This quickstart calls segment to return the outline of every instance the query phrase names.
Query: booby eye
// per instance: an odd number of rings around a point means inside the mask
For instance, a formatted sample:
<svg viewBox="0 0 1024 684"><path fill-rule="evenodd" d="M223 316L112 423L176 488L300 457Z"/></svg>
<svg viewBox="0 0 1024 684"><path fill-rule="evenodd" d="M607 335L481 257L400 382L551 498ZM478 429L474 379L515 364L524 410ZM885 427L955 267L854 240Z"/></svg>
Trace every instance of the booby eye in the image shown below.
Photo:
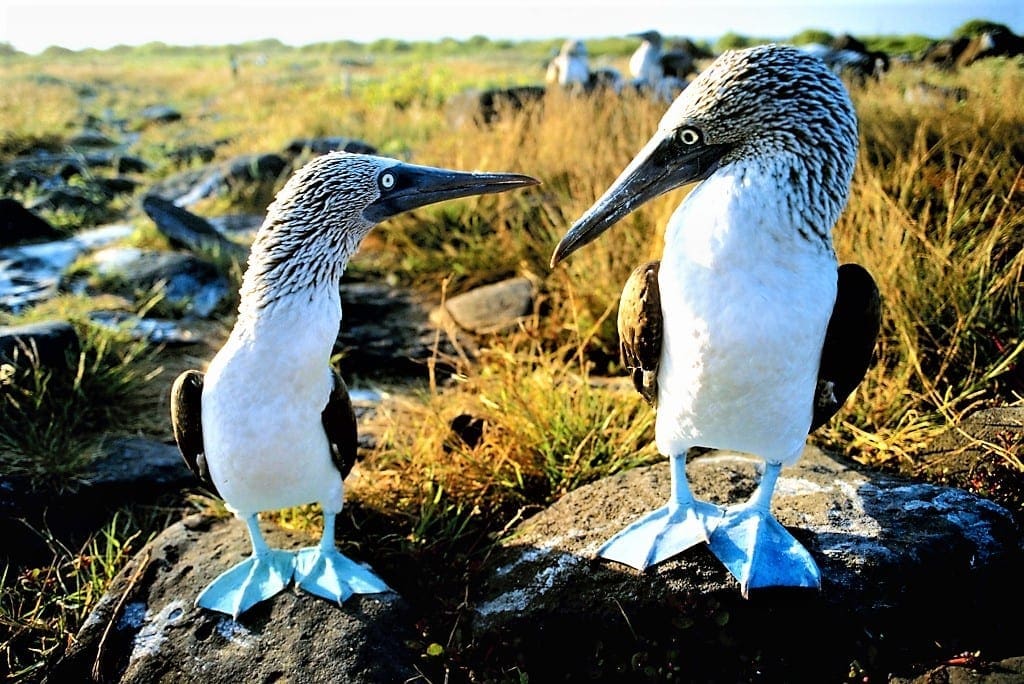
<svg viewBox="0 0 1024 684"><path fill-rule="evenodd" d="M392 173L386 172L381 175L380 180L380 184L383 189L388 190L394 187L396 182L395 177Z"/></svg>
<svg viewBox="0 0 1024 684"><path fill-rule="evenodd" d="M691 146L700 142L701 138L701 134L699 130L692 127L687 126L679 129L677 133L677 139L686 146Z"/></svg>

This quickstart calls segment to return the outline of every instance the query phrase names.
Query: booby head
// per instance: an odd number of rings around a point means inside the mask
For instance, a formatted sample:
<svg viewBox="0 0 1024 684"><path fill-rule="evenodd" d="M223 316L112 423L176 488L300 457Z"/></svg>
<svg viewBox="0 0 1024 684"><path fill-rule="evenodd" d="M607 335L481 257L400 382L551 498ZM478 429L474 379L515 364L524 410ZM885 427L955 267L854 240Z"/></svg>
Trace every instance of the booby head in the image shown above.
<svg viewBox="0 0 1024 684"><path fill-rule="evenodd" d="M275 296L320 284L332 286L338 282L349 259L374 225L397 214L438 202L474 195L494 193L539 183L536 179L522 174L465 172L406 163L392 158L342 152L333 152L313 159L292 175L269 208L267 216L253 243L242 289L243 302L248 293L274 291Z"/></svg>
<svg viewBox="0 0 1024 684"><path fill-rule="evenodd" d="M786 168L788 191L801 194L803 218L813 231L831 230L845 205L856 159L858 138L856 116L845 85L821 61L793 47L764 45L723 54L679 95L661 120L652 138L595 204L569 229L552 254L552 267L595 238L644 203L685 184L706 179L719 170L746 161Z"/></svg>
<svg viewBox="0 0 1024 684"><path fill-rule="evenodd" d="M578 57L585 58L588 54L585 43L579 39L567 39L563 44L560 51L560 54L568 57Z"/></svg>
<svg viewBox="0 0 1024 684"><path fill-rule="evenodd" d="M655 30L649 30L628 35L639 38L655 47L660 47L662 43L662 37L659 31Z"/></svg>

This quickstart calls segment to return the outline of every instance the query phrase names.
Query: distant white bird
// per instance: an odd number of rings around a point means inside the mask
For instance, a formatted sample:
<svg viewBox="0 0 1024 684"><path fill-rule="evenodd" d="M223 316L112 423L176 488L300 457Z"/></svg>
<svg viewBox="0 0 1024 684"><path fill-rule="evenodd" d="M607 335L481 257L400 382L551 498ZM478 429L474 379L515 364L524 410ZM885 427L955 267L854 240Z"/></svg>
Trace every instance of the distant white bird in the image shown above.
<svg viewBox="0 0 1024 684"><path fill-rule="evenodd" d="M546 82L564 87L574 87L583 88L587 86L590 78L587 48L582 40L570 39L564 42L558 55L549 63L546 75Z"/></svg>
<svg viewBox="0 0 1024 684"><path fill-rule="evenodd" d="M334 522L343 505L343 479L354 463L357 446L356 423L345 385L329 364L341 317L339 284L348 261L374 224L407 210L458 197L504 191L538 182L519 174L466 173L403 163L394 159L339 152L317 157L294 174L278 195L253 243L242 286L238 317L225 346L215 355L205 375L195 370L184 372L172 386L171 415L176 440L189 468L221 497L229 508L248 525L253 555L220 576L197 597L197 605L235 616L282 590L294 577L299 588L340 603L353 593L377 593L389 589L374 573L337 552L334 542ZM257 512L317 502L324 511L324 530L320 544L294 553L268 548L257 525Z"/></svg>
<svg viewBox="0 0 1024 684"><path fill-rule="evenodd" d="M619 321L624 360L639 390L657 405L656 444L671 462L672 488L668 504L621 531L602 548L600 555L641 569L658 563L703 540L741 583L742 591L770 585L820 587L820 573L810 554L773 518L770 503L780 468L799 459L809 431L831 417L862 378L870 362L879 325L879 297L874 282L864 269L850 263L838 269L830 232L847 201L857 153L858 137L855 113L843 84L820 60L794 48L770 45L723 54L680 95L661 120L657 132L597 202L571 227L553 253L552 266L592 240L645 202L687 182L700 181L674 213L667 226L662 260L635 270L621 295ZM684 472L687 452L698 446L757 454L766 463L759 487L747 502L724 509L693 498Z"/></svg>
<svg viewBox="0 0 1024 684"><path fill-rule="evenodd" d="M630 35L643 39L641 43L631 55L629 62L629 71L635 85L654 88L658 85L664 75L664 70L662 64L662 35L657 31L652 30Z"/></svg>

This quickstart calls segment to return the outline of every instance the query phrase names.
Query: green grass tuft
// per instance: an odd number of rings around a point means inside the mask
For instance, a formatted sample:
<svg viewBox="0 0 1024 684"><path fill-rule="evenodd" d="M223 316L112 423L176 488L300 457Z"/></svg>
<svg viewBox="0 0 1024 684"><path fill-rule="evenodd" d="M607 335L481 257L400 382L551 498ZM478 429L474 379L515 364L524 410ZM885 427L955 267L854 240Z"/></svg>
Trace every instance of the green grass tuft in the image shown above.
<svg viewBox="0 0 1024 684"><path fill-rule="evenodd" d="M127 340L123 335L81 322L77 327L81 342L80 352L68 359L67 369L41 367L29 351L14 363L0 366L0 462L8 474L28 477L38 486L63 488L71 486L93 456L96 449L106 436L128 430L134 420L136 409L131 398L152 379L152 372L143 371L142 361L153 358L155 351L142 342Z"/></svg>

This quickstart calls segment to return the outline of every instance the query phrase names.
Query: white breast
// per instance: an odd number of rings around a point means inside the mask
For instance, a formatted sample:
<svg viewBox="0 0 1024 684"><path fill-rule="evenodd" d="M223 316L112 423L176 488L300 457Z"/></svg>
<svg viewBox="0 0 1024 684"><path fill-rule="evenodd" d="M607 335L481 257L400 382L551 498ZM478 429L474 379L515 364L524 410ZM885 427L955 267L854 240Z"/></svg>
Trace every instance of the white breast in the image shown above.
<svg viewBox="0 0 1024 684"><path fill-rule="evenodd" d="M661 54L649 43L645 42L635 50L629 61L629 71L639 81L649 84L653 84L660 80L663 74L659 59Z"/></svg>
<svg viewBox="0 0 1024 684"><path fill-rule="evenodd" d="M340 510L342 491L341 477L332 464L328 444L320 419L331 390L329 357L337 335L341 312L337 295L304 300L297 297L271 304L256 318L240 319L225 346L212 361L205 379L202 403L204 445L211 476L226 504L241 515L319 501L328 510Z"/></svg>
<svg viewBox="0 0 1024 684"><path fill-rule="evenodd" d="M694 445L748 452L776 462L791 463L801 453L811 420L813 396L824 335L836 295L836 261L830 247L805 239L792 225L789 204L774 201L774 176L735 170L718 172L694 190L670 219L659 277L665 333L660 366L656 441L663 454L680 454Z"/></svg>

